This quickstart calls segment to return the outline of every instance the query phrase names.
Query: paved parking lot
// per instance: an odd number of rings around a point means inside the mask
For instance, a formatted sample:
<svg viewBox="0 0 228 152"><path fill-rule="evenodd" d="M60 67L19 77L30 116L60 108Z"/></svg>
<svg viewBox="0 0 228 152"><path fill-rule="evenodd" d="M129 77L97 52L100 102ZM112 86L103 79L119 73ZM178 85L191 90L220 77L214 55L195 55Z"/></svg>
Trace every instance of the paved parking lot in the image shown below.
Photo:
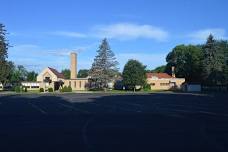
<svg viewBox="0 0 228 152"><path fill-rule="evenodd" d="M183 94L174 94L162 93L160 94L131 94L127 95L109 94L76 94L54 95L0 95L0 151L5 152L9 151L16 152L36 152L43 151L60 152L67 151L106 152L127 151L132 152L136 151L140 152L145 151L176 151L187 152L194 151L228 152L228 95L223 94L211 95Z"/></svg>

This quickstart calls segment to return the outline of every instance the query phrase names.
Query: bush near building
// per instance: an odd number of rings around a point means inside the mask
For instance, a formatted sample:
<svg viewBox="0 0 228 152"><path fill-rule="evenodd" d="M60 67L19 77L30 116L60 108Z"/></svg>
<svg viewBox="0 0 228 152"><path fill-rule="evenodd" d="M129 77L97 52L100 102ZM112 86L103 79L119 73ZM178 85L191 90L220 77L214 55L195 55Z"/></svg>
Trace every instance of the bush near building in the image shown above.
<svg viewBox="0 0 228 152"><path fill-rule="evenodd" d="M28 92L27 87L17 86L16 85L13 89L16 93L27 92Z"/></svg>
<svg viewBox="0 0 228 152"><path fill-rule="evenodd" d="M16 93L20 93L21 91L21 87L20 86L16 86L14 89Z"/></svg>
<svg viewBox="0 0 228 152"><path fill-rule="evenodd" d="M40 91L41 93L45 91L44 90L43 88L40 88Z"/></svg>
<svg viewBox="0 0 228 152"><path fill-rule="evenodd" d="M54 92L53 88L48 88L48 92Z"/></svg>
<svg viewBox="0 0 228 152"><path fill-rule="evenodd" d="M60 92L64 92L62 93L67 92L72 92L72 88L70 86L66 87L68 86L64 86L61 90L60 88Z"/></svg>
<svg viewBox="0 0 228 152"><path fill-rule="evenodd" d="M151 86L149 84L145 84L143 88L144 91L151 91Z"/></svg>

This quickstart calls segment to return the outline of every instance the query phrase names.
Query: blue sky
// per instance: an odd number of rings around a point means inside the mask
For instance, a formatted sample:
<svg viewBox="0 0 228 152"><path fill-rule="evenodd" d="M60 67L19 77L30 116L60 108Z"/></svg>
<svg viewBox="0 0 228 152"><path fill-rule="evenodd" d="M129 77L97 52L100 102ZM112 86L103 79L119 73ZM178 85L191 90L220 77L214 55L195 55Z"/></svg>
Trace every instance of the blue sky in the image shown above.
<svg viewBox="0 0 228 152"><path fill-rule="evenodd" d="M45 0L34 1L28 0L1 0L0 22L5 24L9 33L8 38L12 46L9 50L9 59L19 65L23 65L30 70L40 71L47 66L55 68L59 70L69 67L69 53L73 51L78 52L78 69L90 68L101 40L107 36L111 47L116 55L120 65L120 70L122 70L125 63L130 59L138 59L150 69L166 63L165 58L167 54L174 47L179 44L194 44L203 43L210 33L214 34L217 39L227 39L228 35L227 32L228 28L227 11L228 1L224 0L127 0L115 0L110 1L100 0L57 0L59 1Z"/></svg>

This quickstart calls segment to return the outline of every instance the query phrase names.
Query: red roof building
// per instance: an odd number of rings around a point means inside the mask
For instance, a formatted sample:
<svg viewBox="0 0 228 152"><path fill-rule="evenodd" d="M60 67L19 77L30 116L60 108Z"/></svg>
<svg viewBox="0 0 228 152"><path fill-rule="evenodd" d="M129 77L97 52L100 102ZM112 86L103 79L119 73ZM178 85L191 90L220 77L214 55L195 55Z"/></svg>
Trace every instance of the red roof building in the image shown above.
<svg viewBox="0 0 228 152"><path fill-rule="evenodd" d="M163 79L168 79L173 78L173 77L166 73L148 73L146 74L147 78L148 79L152 78Z"/></svg>

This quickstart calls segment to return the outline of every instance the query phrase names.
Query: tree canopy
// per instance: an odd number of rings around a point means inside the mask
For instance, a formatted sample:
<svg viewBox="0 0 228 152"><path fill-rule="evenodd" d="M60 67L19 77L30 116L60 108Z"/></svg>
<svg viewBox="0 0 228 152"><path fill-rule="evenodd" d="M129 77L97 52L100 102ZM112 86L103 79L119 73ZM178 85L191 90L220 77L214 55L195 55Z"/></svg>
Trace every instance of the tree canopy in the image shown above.
<svg viewBox="0 0 228 152"><path fill-rule="evenodd" d="M163 66L159 66L154 69L150 71L147 72L160 73L165 73L166 71L166 65L161 65Z"/></svg>
<svg viewBox="0 0 228 152"><path fill-rule="evenodd" d="M27 72L27 81L31 82L35 82L37 79L38 73L34 72L36 71L30 71L32 72Z"/></svg>
<svg viewBox="0 0 228 152"><path fill-rule="evenodd" d="M78 74L78 78L87 78L89 74L89 70L85 69L80 69L82 70L79 70Z"/></svg>
<svg viewBox="0 0 228 152"><path fill-rule="evenodd" d="M20 65L15 67L14 68L11 75L10 80L10 82L15 84L19 84L23 81L27 81L27 78L28 72L25 68L24 66Z"/></svg>
<svg viewBox="0 0 228 152"><path fill-rule="evenodd" d="M166 59L167 63L167 70L170 75L172 73L171 68L173 66L175 66L175 73L177 77L181 77L186 78L186 81L189 82L201 82L202 77L201 79L202 61L202 48L201 46L187 45L189 46L183 45L181 45L177 46L168 54Z"/></svg>
<svg viewBox="0 0 228 152"><path fill-rule="evenodd" d="M205 85L227 85L228 83L228 42L223 40L215 40L213 36L214 35L209 35L209 36L206 43L202 45L179 45L177 46L168 54L166 59L167 63L166 70L170 75L171 73L171 66L175 66L176 67L175 72L177 77L182 77L186 78L186 81L191 83L192 82L202 83Z"/></svg>
<svg viewBox="0 0 228 152"><path fill-rule="evenodd" d="M143 65L143 64L136 60L129 60L126 64L123 71L123 81L124 85L130 89L134 89L135 91L136 86L144 86L146 82L146 66Z"/></svg>
<svg viewBox="0 0 228 152"><path fill-rule="evenodd" d="M72 72L68 69L65 69L60 72L64 75L64 76L66 79L70 79L71 73Z"/></svg>

